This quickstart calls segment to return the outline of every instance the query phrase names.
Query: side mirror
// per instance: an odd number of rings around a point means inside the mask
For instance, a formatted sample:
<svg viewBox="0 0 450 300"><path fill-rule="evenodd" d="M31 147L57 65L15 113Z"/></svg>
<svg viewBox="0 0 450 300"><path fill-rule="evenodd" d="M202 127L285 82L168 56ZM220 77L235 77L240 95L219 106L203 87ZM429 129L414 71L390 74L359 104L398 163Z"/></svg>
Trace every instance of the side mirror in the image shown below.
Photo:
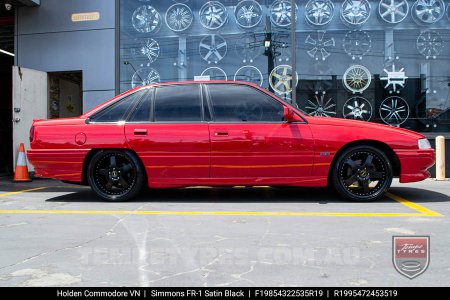
<svg viewBox="0 0 450 300"><path fill-rule="evenodd" d="M284 119L285 119L287 123L298 122L303 122L303 119L296 114L291 108L284 106Z"/></svg>

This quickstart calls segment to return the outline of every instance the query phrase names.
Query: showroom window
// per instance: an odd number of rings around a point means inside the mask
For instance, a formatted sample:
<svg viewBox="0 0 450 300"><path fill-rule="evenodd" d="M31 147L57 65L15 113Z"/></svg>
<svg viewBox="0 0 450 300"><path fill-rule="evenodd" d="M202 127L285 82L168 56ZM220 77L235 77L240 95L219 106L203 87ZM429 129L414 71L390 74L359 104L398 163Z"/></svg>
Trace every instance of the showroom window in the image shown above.
<svg viewBox="0 0 450 300"><path fill-rule="evenodd" d="M304 0L226 0L216 1L194 0L162 1L120 0L120 90L124 91L139 85L160 82L172 82L205 78L250 81L292 103L309 115L353 119L387 124L423 132L450 132L450 52L450 11L448 1L436 0ZM295 18L295 47L292 47L292 22ZM297 14L293 19L290 10L294 3ZM295 100L291 93L295 87Z"/></svg>

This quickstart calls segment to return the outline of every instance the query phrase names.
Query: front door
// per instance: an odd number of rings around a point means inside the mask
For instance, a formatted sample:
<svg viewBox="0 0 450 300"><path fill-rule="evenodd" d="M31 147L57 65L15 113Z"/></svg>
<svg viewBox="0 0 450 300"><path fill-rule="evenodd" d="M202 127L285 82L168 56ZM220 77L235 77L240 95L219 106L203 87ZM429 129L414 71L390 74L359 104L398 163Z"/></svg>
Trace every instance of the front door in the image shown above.
<svg viewBox="0 0 450 300"><path fill-rule="evenodd" d="M13 67L13 110L12 114L13 118L13 148L14 166L16 162L17 153L20 143L24 143L26 149L29 149L29 132L33 119L47 119L47 108L48 90L47 73L35 70L14 66ZM29 171L34 171L32 165L28 163L28 167Z"/></svg>
<svg viewBox="0 0 450 300"><path fill-rule="evenodd" d="M157 185L174 185L188 179L209 179L210 157L210 145L208 124L202 121L203 117L202 101L200 85L193 84L191 85L181 85L161 86L152 88L147 97L139 104L131 115L125 127L125 133L130 147L137 152L146 167L150 184ZM180 179L177 181L168 181L167 179Z"/></svg>
<svg viewBox="0 0 450 300"><path fill-rule="evenodd" d="M308 125L304 123L287 123L283 121L283 105L265 93L249 86L224 84L208 84L208 95L213 113L214 120L210 125L211 151L211 178L231 178L266 179L262 182L268 183L272 177L274 184L282 178L305 178L311 175L314 156L312 135Z"/></svg>

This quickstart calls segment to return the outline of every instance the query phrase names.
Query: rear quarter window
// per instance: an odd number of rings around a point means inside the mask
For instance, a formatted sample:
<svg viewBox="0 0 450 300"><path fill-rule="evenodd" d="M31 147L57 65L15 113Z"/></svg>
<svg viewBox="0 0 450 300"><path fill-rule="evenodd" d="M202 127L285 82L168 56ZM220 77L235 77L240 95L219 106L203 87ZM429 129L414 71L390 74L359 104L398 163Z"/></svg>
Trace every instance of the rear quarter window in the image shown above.
<svg viewBox="0 0 450 300"><path fill-rule="evenodd" d="M147 93L147 89L141 90L136 92L121 99L107 107L102 110L94 115L91 119L92 122L114 122L125 121L126 118L129 112L134 106L141 98L141 97Z"/></svg>

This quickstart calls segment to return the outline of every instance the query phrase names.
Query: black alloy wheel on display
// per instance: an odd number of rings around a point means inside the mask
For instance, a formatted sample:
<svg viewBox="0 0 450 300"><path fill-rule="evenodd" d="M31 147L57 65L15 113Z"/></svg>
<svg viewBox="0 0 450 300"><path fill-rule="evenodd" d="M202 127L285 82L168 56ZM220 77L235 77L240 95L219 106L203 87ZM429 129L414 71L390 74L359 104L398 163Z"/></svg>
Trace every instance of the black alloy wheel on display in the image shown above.
<svg viewBox="0 0 450 300"><path fill-rule="evenodd" d="M94 192L103 199L109 201L127 201L137 196L142 189L145 181L144 171L140 162L132 152L124 150L101 150L94 155L91 160L89 166L87 179L89 184Z"/></svg>
<svg viewBox="0 0 450 300"><path fill-rule="evenodd" d="M366 145L352 147L340 154L333 165L330 178L334 189L343 197L352 201L357 201L366 202L378 200L390 186L393 178L392 164L386 154L373 146Z"/></svg>

